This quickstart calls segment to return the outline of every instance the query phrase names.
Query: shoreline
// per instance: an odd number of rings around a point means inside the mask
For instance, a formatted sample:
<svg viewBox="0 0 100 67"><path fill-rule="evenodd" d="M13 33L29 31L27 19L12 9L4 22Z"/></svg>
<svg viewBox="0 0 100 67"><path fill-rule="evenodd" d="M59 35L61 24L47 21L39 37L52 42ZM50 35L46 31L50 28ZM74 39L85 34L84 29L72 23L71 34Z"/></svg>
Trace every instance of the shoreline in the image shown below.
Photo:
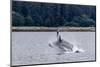
<svg viewBox="0 0 100 67"><path fill-rule="evenodd" d="M12 27L12 32L53 32L57 31L58 27ZM95 32L95 27L59 27L59 30L62 32Z"/></svg>

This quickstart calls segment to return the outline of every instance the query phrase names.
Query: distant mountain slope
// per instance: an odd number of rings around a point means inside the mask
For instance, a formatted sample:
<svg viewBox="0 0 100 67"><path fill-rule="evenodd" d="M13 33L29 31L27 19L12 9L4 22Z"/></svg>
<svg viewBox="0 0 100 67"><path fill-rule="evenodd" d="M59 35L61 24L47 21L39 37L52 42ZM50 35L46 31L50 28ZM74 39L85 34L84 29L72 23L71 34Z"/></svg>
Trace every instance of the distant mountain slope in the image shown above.
<svg viewBox="0 0 100 67"><path fill-rule="evenodd" d="M40 27L38 26L45 27L65 27L63 26L72 27L95 27L96 21L96 6L82 5L75 5L63 4L47 3L30 2L17 1L13 1L12 4L12 25L15 26L36 26Z"/></svg>

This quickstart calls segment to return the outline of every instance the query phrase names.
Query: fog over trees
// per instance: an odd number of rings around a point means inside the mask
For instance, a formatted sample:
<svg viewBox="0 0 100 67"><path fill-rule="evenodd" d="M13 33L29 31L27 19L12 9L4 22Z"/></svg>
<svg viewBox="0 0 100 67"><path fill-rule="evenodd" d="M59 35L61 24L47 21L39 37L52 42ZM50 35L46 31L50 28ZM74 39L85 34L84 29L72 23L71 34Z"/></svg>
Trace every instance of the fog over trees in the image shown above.
<svg viewBox="0 0 100 67"><path fill-rule="evenodd" d="M12 4L12 25L15 26L30 26L45 27L66 27L64 26L69 27L95 27L96 21L96 6L84 5L79 5L63 4L47 3L31 2L15 1L13 1Z"/></svg>

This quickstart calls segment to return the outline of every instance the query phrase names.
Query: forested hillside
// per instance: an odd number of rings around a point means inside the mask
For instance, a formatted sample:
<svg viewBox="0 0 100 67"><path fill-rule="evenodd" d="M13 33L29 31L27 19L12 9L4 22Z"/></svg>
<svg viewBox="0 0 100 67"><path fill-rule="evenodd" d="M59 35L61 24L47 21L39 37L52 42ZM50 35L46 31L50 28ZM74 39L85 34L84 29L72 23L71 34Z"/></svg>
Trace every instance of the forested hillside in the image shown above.
<svg viewBox="0 0 100 67"><path fill-rule="evenodd" d="M30 26L45 27L64 27L62 26L66 27L64 26L69 27L95 27L96 21L96 8L95 6L83 5L75 5L63 4L47 3L30 2L17 1L13 1L12 4L12 25L15 26Z"/></svg>

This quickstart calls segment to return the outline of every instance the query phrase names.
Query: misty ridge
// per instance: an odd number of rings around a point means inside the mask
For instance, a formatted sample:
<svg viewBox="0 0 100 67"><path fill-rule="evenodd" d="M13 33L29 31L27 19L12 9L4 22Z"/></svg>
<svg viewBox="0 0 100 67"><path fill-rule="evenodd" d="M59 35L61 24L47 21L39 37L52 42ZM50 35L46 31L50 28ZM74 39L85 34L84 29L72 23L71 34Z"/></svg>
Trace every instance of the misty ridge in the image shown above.
<svg viewBox="0 0 100 67"><path fill-rule="evenodd" d="M19 26L17 27L22 26L27 26L42 27L95 27L96 23L96 6L84 5L80 5L64 4L48 3L31 2L16 1L12 1L12 26L17 26L15 27Z"/></svg>

